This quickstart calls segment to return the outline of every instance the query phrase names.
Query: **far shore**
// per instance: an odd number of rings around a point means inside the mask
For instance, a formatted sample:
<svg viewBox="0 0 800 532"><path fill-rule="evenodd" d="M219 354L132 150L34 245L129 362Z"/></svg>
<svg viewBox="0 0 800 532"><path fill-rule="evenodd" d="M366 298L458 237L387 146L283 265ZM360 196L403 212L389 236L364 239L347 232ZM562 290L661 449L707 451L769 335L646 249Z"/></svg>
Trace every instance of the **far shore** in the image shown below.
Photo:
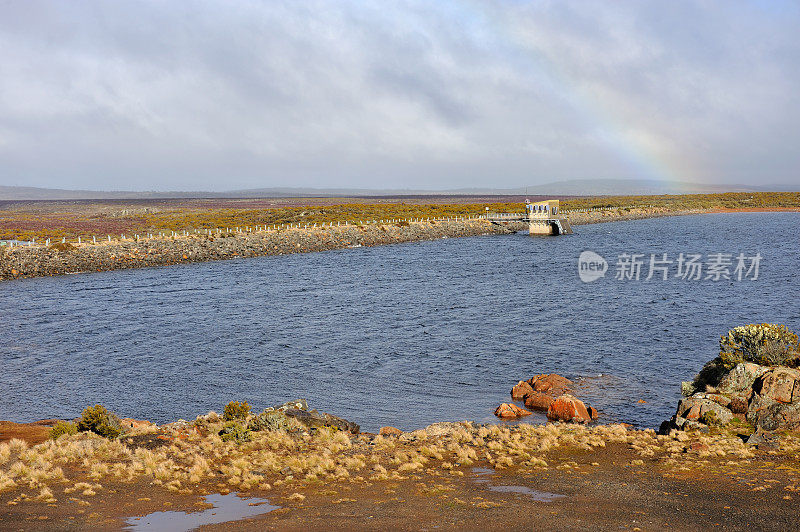
<svg viewBox="0 0 800 532"><path fill-rule="evenodd" d="M526 224L512 222L503 224L491 223L478 218L454 217L445 219L392 222L342 226L332 225L261 231L179 235L135 240L55 243L48 247L43 245L0 247L0 281L67 274L95 272L259 256L314 252L352 247L366 247L407 242L496 234L509 234L526 230ZM568 218L573 226L590 224L651 218L711 213L762 212L800 212L799 207L781 207L673 210L661 207L616 209L569 213Z"/></svg>

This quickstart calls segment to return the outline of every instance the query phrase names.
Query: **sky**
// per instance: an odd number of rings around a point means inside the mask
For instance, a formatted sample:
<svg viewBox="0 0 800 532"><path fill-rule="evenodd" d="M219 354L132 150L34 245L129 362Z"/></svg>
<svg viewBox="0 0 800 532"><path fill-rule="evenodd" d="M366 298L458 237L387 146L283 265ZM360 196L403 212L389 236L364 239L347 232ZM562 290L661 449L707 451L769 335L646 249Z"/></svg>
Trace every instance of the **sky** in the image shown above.
<svg viewBox="0 0 800 532"><path fill-rule="evenodd" d="M547 1L365 0L71 1L0 0L0 185L107 190L226 190L267 187L450 188L473 187L511 188L571 179L613 178L757 185L800 182L800 4L780 1Z"/></svg>

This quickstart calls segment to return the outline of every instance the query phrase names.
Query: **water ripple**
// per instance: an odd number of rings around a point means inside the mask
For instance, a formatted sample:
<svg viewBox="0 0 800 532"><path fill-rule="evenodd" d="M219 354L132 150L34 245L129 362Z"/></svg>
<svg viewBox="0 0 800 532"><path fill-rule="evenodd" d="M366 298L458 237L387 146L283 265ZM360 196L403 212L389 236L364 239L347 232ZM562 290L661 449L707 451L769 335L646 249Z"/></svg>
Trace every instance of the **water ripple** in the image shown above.
<svg viewBox="0 0 800 532"><path fill-rule="evenodd" d="M123 415L166 421L220 408L231 399L247 400L259 408L303 396L318 408L349 418L372 430L387 424L408 429L443 420L493 420L492 412L518 380L544 371L584 379L578 393L599 409L606 418L653 427L672 413L681 381L689 378L716 353L719 334L740 323L769 321L800 328L797 232L800 216L792 213L742 213L669 218L579 227L576 235L558 238L533 238L523 235L452 239L371 248L4 282L0 302L2 385L0 418L22 421L51 417L74 417L87 405L100 401ZM576 275L577 256L590 248L613 262L619 253L762 253L762 276L757 282L617 282L609 278L590 284L581 284Z"/></svg>

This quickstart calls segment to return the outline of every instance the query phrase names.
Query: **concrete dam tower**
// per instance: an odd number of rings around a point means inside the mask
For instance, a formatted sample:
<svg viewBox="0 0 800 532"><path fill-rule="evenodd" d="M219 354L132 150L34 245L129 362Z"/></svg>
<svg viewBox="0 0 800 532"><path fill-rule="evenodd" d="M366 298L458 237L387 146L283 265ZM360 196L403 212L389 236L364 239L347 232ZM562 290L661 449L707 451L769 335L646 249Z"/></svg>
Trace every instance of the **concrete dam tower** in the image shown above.
<svg viewBox="0 0 800 532"><path fill-rule="evenodd" d="M531 236L544 235L551 235L572 234L573 232L567 218L562 215L560 211L559 200L547 200L539 202L531 203L526 200L526 216Z"/></svg>

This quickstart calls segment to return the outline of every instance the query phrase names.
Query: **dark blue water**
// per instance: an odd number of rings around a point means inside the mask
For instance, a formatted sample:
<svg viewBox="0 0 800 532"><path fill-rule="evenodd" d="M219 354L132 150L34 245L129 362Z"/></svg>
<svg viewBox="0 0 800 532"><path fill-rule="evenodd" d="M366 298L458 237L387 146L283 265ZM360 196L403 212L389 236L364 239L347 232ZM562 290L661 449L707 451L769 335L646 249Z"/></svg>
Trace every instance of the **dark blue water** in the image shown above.
<svg viewBox="0 0 800 532"><path fill-rule="evenodd" d="M576 235L535 239L524 234L455 239L318 253L14 281L0 284L0 390L0 418L20 421L78 415L85 406L99 401L125 416L165 421L220 409L231 399L246 400L258 408L303 396L316 407L361 423L367 431L388 424L410 430L440 420L493 420L492 412L518 380L543 372L558 372L583 381L578 394L601 410L606 421L622 420L653 428L673 412L681 381L692 377L705 361L716 356L719 335L736 325L753 322L779 322L800 330L798 230L800 215L793 213L742 213L655 219L577 227ZM615 281L614 265L620 253L665 253L673 260L680 253L761 253L761 271L757 281ZM577 278L577 256L588 248L608 258L611 268L606 277L588 285Z"/></svg>

